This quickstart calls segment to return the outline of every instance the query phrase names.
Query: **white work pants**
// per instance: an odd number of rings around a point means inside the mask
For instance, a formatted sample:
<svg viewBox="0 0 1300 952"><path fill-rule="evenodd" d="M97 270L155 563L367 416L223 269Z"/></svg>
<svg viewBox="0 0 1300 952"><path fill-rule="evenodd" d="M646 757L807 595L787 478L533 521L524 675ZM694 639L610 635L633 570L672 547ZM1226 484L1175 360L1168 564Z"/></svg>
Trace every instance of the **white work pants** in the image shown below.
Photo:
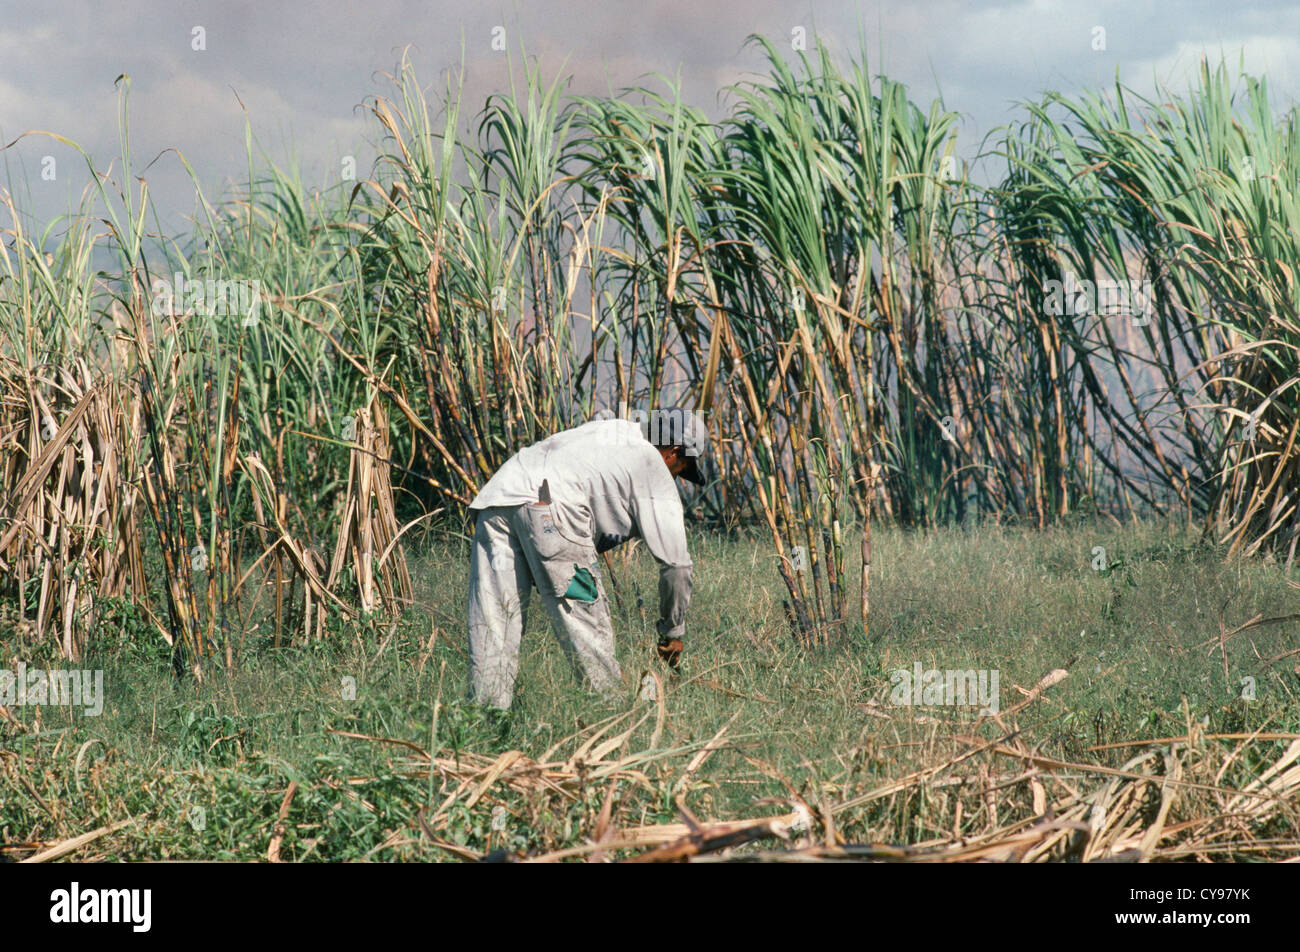
<svg viewBox="0 0 1300 952"><path fill-rule="evenodd" d="M534 585L538 590L557 637L580 666L594 690L609 694L621 685L621 672L615 657L613 632L608 605L598 569L596 548L587 534L557 523L548 504L485 508L478 514L471 558L468 611L470 694L474 701L506 710L511 705L525 615ZM595 585L595 600L586 602L582 585L573 586L576 569L586 569Z"/></svg>

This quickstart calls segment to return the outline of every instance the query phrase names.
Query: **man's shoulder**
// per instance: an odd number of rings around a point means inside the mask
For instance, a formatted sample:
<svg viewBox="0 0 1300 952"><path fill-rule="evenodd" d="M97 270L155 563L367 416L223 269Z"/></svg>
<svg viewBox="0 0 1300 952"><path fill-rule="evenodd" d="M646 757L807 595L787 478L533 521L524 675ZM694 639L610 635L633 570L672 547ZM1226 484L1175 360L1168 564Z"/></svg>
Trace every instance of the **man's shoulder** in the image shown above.
<svg viewBox="0 0 1300 952"><path fill-rule="evenodd" d="M646 438L641 425L634 420L612 417L594 419L563 432L559 436L568 437L570 441L603 443L613 446L632 446L653 448Z"/></svg>
<svg viewBox="0 0 1300 952"><path fill-rule="evenodd" d="M625 470L639 481L646 479L646 473L654 474L656 465L666 473L666 468L662 466L659 451L645 437L639 425L633 420L613 418L592 421L564 433L565 439L556 444L566 455L576 453L591 467L602 470Z"/></svg>

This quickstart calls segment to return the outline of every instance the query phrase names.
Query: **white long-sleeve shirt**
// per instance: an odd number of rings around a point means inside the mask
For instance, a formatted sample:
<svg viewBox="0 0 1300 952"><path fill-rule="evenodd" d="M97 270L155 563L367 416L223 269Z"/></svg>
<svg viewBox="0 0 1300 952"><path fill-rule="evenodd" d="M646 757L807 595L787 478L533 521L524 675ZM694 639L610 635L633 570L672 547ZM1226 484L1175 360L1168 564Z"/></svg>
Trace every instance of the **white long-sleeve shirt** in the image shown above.
<svg viewBox="0 0 1300 952"><path fill-rule="evenodd" d="M657 448L646 439L637 423L628 419L596 420L559 433L523 449L504 464L469 504L472 511L537 502L543 480L548 482L558 529L564 534L590 538L600 553L638 536L660 564L660 636L681 638L692 589L693 565L687 548L683 511L676 484Z"/></svg>

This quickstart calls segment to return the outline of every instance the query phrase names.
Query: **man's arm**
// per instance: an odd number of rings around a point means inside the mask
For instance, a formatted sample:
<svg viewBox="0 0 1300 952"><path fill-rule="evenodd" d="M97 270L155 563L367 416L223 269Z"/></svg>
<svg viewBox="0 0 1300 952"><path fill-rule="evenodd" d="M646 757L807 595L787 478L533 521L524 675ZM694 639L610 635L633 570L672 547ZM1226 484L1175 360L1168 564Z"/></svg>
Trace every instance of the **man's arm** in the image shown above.
<svg viewBox="0 0 1300 952"><path fill-rule="evenodd" d="M687 547L682 506L671 477L663 467L664 480L654 479L654 495L635 498L636 517L641 536L647 547L660 564L659 591L660 616L656 626L661 642L670 639L681 639L685 632L685 617L691 599L693 580L693 566Z"/></svg>
<svg viewBox="0 0 1300 952"><path fill-rule="evenodd" d="M685 635L685 617L691 596L693 581L693 569L692 565L680 566L661 564L659 586L660 618L655 626L661 640L680 639Z"/></svg>

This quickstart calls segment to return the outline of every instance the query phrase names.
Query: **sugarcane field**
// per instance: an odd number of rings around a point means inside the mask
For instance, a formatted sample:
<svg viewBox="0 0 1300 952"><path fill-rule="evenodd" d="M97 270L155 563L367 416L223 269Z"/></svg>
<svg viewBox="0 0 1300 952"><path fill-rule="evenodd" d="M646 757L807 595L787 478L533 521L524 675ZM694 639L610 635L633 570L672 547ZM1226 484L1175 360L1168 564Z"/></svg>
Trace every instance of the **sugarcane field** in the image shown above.
<svg viewBox="0 0 1300 952"><path fill-rule="evenodd" d="M57 4L7 13L0 42L0 864L77 864L33 915L57 923L107 922L89 872L102 863L284 863L1123 864L1140 871L1300 862L1300 133L1293 72L1300 13L1126 5L652 4L399 5L379 0L364 7L125 7L93 28ZM1187 882L1134 872L1105 917Z"/></svg>

